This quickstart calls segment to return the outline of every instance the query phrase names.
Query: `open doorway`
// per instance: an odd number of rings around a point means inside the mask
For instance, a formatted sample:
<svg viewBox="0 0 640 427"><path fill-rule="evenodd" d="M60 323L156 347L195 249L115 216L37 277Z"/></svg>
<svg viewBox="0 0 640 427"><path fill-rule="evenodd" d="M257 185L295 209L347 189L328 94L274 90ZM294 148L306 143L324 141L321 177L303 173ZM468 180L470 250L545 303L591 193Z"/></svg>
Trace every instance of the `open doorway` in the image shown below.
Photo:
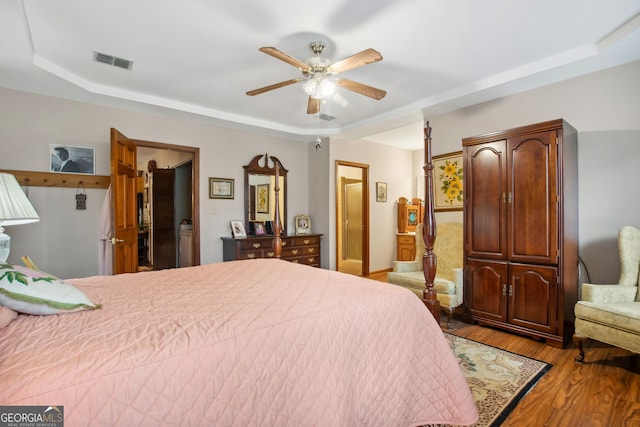
<svg viewBox="0 0 640 427"><path fill-rule="evenodd" d="M199 148L139 140L131 140L136 145L136 154L137 186L136 203L138 207L138 271L154 270L187 266L200 265L199 219L198 176Z"/></svg>
<svg viewBox="0 0 640 427"><path fill-rule="evenodd" d="M180 151L157 146L152 147L136 145L138 218L138 270L142 271L181 267L193 265L191 242L186 244L180 240L189 239L187 233L192 234L193 215L192 210L192 200L193 196L192 181L193 156L192 152Z"/></svg>
<svg viewBox="0 0 640 427"><path fill-rule="evenodd" d="M369 276L369 222L368 199L368 165L350 162L336 161L336 220L337 228L336 232L337 240L336 254L337 258L336 266L338 271L361 276Z"/></svg>
<svg viewBox="0 0 640 427"><path fill-rule="evenodd" d="M142 271L191 266L196 265L195 254L200 253L194 246L194 225L196 193L194 187L195 152L190 147L178 148L164 144L145 141L136 141L138 181L137 193L139 226L138 253L138 270Z"/></svg>

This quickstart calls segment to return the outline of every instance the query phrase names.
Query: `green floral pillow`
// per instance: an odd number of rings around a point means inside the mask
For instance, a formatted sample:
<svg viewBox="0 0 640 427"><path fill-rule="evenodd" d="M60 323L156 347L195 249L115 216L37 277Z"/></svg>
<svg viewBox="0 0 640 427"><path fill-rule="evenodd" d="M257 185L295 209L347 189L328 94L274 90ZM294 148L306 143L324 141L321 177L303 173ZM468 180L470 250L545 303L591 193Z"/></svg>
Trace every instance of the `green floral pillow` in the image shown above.
<svg viewBox="0 0 640 427"><path fill-rule="evenodd" d="M58 314L100 308L100 306L95 304L81 291L57 278L44 273L8 264L0 264L0 304L22 313L39 315Z"/></svg>

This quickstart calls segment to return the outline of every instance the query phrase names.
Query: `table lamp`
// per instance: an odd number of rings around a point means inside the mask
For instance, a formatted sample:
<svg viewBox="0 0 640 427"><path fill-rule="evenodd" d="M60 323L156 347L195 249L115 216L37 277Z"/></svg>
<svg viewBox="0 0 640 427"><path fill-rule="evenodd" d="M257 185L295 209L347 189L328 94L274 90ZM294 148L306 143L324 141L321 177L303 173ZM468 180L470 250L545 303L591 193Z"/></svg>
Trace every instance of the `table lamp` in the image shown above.
<svg viewBox="0 0 640 427"><path fill-rule="evenodd" d="M6 262L10 251L10 237L4 233L3 226L24 224L39 221L39 216L35 210L16 179L14 175L0 172L0 263Z"/></svg>

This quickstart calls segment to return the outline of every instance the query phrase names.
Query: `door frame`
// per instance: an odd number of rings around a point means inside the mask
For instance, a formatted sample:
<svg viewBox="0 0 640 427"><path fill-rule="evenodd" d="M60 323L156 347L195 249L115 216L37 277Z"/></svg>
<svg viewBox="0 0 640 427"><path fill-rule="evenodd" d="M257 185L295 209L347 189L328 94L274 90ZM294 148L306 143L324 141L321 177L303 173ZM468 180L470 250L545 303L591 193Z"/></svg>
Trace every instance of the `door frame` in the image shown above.
<svg viewBox="0 0 640 427"><path fill-rule="evenodd" d="M342 224L340 209L341 203L339 199L341 192L338 188L341 184L340 166L352 167L361 169L362 185L362 256L362 268L361 275L365 277L369 276L370 251L369 244L370 223L369 212L369 165L365 164L347 161L335 160L335 177L336 185L335 190L336 222L336 231L335 229L336 241L335 254L336 270L338 270L339 261L339 247L342 243L341 238L337 237L343 235Z"/></svg>
<svg viewBox="0 0 640 427"><path fill-rule="evenodd" d="M200 193L199 176L199 148L187 146L172 144L129 138L129 141L133 143L136 147L141 147L172 150L191 153L192 157L192 222L193 238L192 242L193 266L200 265L201 261L200 248L200 225L199 216L200 212L199 205L200 205L199 198ZM135 192L129 201L134 205L137 205ZM116 199L115 194L112 200Z"/></svg>

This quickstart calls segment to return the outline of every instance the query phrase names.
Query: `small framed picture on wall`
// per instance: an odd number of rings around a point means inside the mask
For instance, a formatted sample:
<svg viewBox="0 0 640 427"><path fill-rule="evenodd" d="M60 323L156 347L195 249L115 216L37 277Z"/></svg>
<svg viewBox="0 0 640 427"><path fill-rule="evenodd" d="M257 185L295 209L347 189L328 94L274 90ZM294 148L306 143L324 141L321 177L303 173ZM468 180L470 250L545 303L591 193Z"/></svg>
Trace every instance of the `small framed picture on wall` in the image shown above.
<svg viewBox="0 0 640 427"><path fill-rule="evenodd" d="M387 200L387 183L385 182L376 182L376 201L379 202L386 202Z"/></svg>

